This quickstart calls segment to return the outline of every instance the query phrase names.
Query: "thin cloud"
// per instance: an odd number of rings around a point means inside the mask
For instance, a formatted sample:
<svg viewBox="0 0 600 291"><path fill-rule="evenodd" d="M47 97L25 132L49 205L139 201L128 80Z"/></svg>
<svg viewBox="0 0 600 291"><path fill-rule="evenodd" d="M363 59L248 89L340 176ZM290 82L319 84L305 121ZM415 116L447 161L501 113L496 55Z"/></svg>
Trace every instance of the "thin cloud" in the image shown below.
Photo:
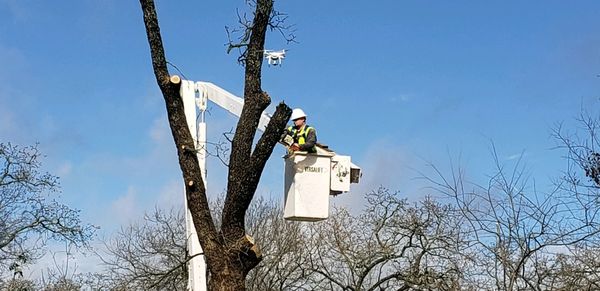
<svg viewBox="0 0 600 291"><path fill-rule="evenodd" d="M73 167L73 164L69 161L65 161L60 165L56 171L56 175L60 177L64 178L70 175L72 171Z"/></svg>
<svg viewBox="0 0 600 291"><path fill-rule="evenodd" d="M401 95L389 97L389 101L392 103L400 103L407 102L413 99L413 96L409 94L399 94Z"/></svg>
<svg viewBox="0 0 600 291"><path fill-rule="evenodd" d="M10 109L7 104L3 104L1 96L0 97L0 136L9 137L13 135L16 129L16 125L14 113Z"/></svg>
<svg viewBox="0 0 600 291"><path fill-rule="evenodd" d="M141 216L141 212L139 210L137 199L137 193L136 189L131 185L123 195L119 197L114 201L112 203L111 207L113 215L113 218L117 219L120 224L125 224Z"/></svg>
<svg viewBox="0 0 600 291"><path fill-rule="evenodd" d="M157 200L156 206L162 209L168 209L172 207L183 207L185 197L183 192L184 188L182 181L178 180L171 180L161 188L159 192L159 196Z"/></svg>
<svg viewBox="0 0 600 291"><path fill-rule="evenodd" d="M522 153L514 154L510 155L505 158L507 160L511 160L520 159L524 158L528 156L526 153L520 152Z"/></svg>
<svg viewBox="0 0 600 291"><path fill-rule="evenodd" d="M334 204L347 206L356 211L361 209L365 203L364 199L364 195L381 187L387 188L393 191L401 191L408 196L414 197L419 195L415 187L417 183L414 180L416 172L411 169L417 161L411 153L406 149L396 144L390 140L382 139L373 141L360 162L354 157L353 162L361 167L362 175L361 180L359 184L352 184L350 192L341 195L332 199L332 203Z"/></svg>
<svg viewBox="0 0 600 291"><path fill-rule="evenodd" d="M152 125L149 131L149 135L153 141L157 143L161 143L166 142L166 140L171 136L167 135L169 134L168 122L166 118L167 117L160 117L155 119L152 123Z"/></svg>
<svg viewBox="0 0 600 291"><path fill-rule="evenodd" d="M14 47L8 47L0 44L0 64L2 64L2 70L0 70L0 80L4 82L8 82L14 78L19 78L24 76L23 72L28 69L28 64L27 59L21 50Z"/></svg>

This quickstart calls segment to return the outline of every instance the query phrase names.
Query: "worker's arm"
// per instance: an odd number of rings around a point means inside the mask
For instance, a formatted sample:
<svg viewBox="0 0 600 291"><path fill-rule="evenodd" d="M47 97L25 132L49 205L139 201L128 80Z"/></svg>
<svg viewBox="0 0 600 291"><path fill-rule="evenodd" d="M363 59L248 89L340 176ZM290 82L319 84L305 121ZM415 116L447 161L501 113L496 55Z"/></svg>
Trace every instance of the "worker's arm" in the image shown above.
<svg viewBox="0 0 600 291"><path fill-rule="evenodd" d="M301 151L308 151L314 147L317 141L316 131L314 128L310 128L310 129L307 134L306 139L304 144L298 146Z"/></svg>

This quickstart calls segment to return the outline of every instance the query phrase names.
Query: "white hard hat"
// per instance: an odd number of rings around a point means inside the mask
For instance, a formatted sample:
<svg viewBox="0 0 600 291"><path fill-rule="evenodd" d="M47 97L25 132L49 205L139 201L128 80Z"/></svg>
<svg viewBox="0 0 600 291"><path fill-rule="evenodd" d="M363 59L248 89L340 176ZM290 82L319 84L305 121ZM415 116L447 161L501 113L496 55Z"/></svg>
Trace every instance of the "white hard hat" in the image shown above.
<svg viewBox="0 0 600 291"><path fill-rule="evenodd" d="M295 120L301 118L305 118L306 116L306 115L302 109L298 108L294 109L293 108L292 114L290 119L293 120Z"/></svg>

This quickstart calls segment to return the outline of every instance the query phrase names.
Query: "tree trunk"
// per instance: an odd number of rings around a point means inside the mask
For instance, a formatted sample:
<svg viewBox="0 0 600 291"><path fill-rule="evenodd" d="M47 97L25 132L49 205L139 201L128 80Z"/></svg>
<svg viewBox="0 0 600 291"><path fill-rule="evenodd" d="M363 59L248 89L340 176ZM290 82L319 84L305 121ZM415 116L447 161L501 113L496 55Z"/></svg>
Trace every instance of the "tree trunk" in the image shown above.
<svg viewBox="0 0 600 291"><path fill-rule="evenodd" d="M254 195L264 167L282 133L291 114L291 109L283 103L279 104L266 129L253 149L252 145L261 115L271 101L269 95L261 89L261 70L266 32L273 10L273 0L256 0L253 25L249 28L250 38L247 45L244 98L244 104L232 143L226 200L223 211L221 231L217 231L211 215L192 137L188 128L179 91L180 84L172 81L169 74L153 0L140 0L149 44L155 77L164 97L169 123L178 153L180 167L186 187L186 199L206 260L210 274L209 283L210 290L245 290L245 277L261 260L260 252L252 239L246 235L244 222L246 211Z"/></svg>
<svg viewBox="0 0 600 291"><path fill-rule="evenodd" d="M217 272L212 274L209 283L209 290L214 291L235 291L246 290L245 285L245 274L242 273L240 269L235 268L230 270L230 272L223 272L221 273Z"/></svg>

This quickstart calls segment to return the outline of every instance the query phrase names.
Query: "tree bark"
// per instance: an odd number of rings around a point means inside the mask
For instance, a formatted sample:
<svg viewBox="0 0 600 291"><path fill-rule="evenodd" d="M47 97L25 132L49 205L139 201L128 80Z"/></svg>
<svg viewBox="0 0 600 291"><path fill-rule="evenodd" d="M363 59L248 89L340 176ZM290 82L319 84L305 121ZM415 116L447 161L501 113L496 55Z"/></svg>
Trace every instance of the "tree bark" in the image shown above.
<svg viewBox="0 0 600 291"><path fill-rule="evenodd" d="M227 240L234 240L244 235L244 214L248 207L255 191L264 165L264 161L253 159L251 151L253 141L260 116L263 111L270 103L270 97L261 89L261 70L266 32L273 6L273 0L257 0L252 29L245 62L245 81L244 94L245 104L236 128L236 133L233 139L228 179L227 196L222 217L222 232ZM258 145L255 151L268 150L268 145L261 145L267 149L260 149Z"/></svg>
<svg viewBox="0 0 600 291"><path fill-rule="evenodd" d="M254 195L264 167L282 133L291 114L291 109L283 103L279 104L269 124L253 150L252 146L261 114L271 102L269 95L261 89L261 71L266 31L273 8L273 0L258 0L256 4L250 40L248 46L245 71L244 106L236 128L236 132L232 142L228 181L227 195L223 211L221 232L217 231L211 216L205 188L197 158L192 137L187 126L182 100L179 94L179 82L171 81L168 70L155 8L153 0L140 0L151 53L152 63L156 80L164 98L170 127L177 150L180 167L185 182L187 203L203 249L210 274L209 283L210 290L245 290L245 275L261 261L260 250L246 235L244 222L246 211Z"/></svg>

